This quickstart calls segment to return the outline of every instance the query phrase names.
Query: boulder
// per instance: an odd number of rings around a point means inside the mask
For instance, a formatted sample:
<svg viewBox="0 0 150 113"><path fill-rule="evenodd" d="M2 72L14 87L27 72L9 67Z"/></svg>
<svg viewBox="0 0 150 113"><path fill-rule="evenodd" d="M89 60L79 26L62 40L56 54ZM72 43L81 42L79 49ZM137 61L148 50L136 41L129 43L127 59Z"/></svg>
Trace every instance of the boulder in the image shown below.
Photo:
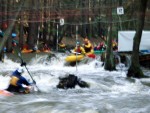
<svg viewBox="0 0 150 113"><path fill-rule="evenodd" d="M59 82L57 86L57 88L66 89L71 88L75 88L76 85L80 86L82 88L89 88L89 84L86 82L82 80L73 74L68 74L70 75L60 78L59 77Z"/></svg>

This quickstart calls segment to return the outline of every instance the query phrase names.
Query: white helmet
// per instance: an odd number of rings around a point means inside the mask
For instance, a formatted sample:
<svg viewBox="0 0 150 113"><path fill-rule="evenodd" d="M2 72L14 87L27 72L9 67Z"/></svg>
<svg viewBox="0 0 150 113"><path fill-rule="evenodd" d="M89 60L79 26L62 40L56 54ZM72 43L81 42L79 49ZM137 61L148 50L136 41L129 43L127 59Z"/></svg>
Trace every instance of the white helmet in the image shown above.
<svg viewBox="0 0 150 113"><path fill-rule="evenodd" d="M20 73L23 73L24 71L25 70L21 67L20 67L16 70Z"/></svg>
<svg viewBox="0 0 150 113"><path fill-rule="evenodd" d="M78 42L77 40L76 45L79 46L80 44L79 40Z"/></svg>

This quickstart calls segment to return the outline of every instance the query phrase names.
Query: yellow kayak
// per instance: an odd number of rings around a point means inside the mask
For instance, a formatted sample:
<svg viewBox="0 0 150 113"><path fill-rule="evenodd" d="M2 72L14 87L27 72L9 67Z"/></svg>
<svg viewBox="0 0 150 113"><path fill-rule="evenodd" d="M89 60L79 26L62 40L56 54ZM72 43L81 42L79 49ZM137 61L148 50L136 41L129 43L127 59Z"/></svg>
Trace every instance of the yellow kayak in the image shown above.
<svg viewBox="0 0 150 113"><path fill-rule="evenodd" d="M74 62L79 61L84 58L84 55L76 55L72 54L74 55L67 56L65 60L68 62Z"/></svg>

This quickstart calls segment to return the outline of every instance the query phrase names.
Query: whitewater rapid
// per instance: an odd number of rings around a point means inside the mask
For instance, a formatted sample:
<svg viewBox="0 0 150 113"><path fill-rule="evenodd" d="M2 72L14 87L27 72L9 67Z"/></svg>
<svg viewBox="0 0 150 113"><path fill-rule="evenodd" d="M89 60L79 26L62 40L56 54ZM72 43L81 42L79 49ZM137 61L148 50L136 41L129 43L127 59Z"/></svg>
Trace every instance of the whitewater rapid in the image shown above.
<svg viewBox="0 0 150 113"><path fill-rule="evenodd" d="M131 78L132 79L126 78L127 68L123 66L117 66L118 71L112 71L112 72L104 70L104 68L100 59L95 59L85 64L80 64L74 67L70 66L64 66L66 54L59 53L56 58L50 59L52 60L47 60L47 55L37 55L33 57L28 56L27 67L32 76L36 82L36 84L43 93L37 93L26 95L17 95L10 98L8 97L2 98L1 96L0 99L4 102L0 102L0 112L11 113L21 112L24 113L139 113L149 113L150 109L150 91L149 86L142 83L150 83L150 79L140 79L142 80ZM6 55L4 63L0 63L0 89L5 89L8 85L12 71L19 67L20 63L18 59L13 60ZM64 76L69 73L77 75L78 77L87 82L90 86L90 88L81 88L78 86L75 87L75 89L70 89L66 90L60 89L55 88L59 81L59 77ZM24 69L25 71L23 75L30 81L32 82L31 78L27 71ZM10 109L7 105L11 104ZM28 112L26 110L28 107ZM149 74L149 71L146 72Z"/></svg>

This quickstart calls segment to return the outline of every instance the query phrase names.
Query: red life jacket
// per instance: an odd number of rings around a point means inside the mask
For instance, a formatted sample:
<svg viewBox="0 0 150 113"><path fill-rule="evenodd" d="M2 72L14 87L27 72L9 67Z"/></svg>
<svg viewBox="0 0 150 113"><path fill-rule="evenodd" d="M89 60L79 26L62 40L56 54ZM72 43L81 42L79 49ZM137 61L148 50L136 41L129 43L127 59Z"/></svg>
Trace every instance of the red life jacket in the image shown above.
<svg viewBox="0 0 150 113"><path fill-rule="evenodd" d="M82 52L80 47L77 47L76 52L81 53Z"/></svg>

